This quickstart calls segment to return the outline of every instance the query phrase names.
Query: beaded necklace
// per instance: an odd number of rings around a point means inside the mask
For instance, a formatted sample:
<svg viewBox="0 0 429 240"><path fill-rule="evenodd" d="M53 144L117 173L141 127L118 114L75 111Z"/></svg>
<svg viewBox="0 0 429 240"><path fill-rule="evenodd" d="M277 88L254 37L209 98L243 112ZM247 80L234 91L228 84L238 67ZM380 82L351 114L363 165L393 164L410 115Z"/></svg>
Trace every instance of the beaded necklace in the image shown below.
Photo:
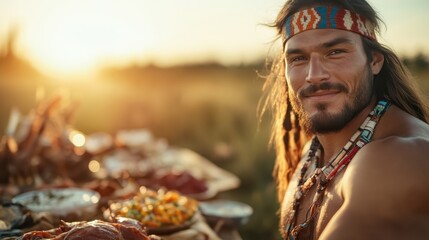
<svg viewBox="0 0 429 240"><path fill-rule="evenodd" d="M391 104L385 100L380 100L375 107L369 114L365 120L355 133L337 155L329 161L326 165L321 168L317 166L321 155L321 148L320 143L316 137L313 138L307 158L301 169L300 176L298 180L298 185L294 196L294 200L291 211L289 213L286 220L286 239L293 240L297 239L301 231L313 224L321 205L327 185L337 174L349 164L356 153L366 144L371 141L375 127L381 117ZM304 222L300 224L296 224L300 204L302 198L310 189L316 182L317 184L316 191ZM306 179L304 178L312 161L314 161L316 167L311 176Z"/></svg>

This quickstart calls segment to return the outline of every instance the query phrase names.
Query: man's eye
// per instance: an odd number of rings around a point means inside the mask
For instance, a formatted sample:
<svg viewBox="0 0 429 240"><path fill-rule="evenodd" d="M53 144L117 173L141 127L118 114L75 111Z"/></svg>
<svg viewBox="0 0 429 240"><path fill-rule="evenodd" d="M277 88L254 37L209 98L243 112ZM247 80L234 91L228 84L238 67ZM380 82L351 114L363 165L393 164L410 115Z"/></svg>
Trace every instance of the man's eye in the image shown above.
<svg viewBox="0 0 429 240"><path fill-rule="evenodd" d="M336 55L342 53L346 52L345 51L337 49L335 50L333 50L328 53L328 55Z"/></svg>
<svg viewBox="0 0 429 240"><path fill-rule="evenodd" d="M294 57L289 60L289 62L293 63L291 62L298 62L306 60L305 59L305 57L301 56L296 56L298 57Z"/></svg>

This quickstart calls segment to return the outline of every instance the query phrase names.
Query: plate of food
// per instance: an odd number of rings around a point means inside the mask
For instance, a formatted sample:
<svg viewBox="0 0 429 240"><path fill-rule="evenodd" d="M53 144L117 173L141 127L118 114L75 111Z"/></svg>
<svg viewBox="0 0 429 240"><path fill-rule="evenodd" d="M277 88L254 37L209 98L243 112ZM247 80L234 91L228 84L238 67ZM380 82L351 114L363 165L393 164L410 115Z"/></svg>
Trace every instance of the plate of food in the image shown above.
<svg viewBox="0 0 429 240"><path fill-rule="evenodd" d="M207 199L213 197L216 193L213 188L209 188L206 180L194 177L189 171L182 169L166 168L162 168L153 171L147 174L143 177L136 177L135 179L139 185L143 185L149 188L153 189L157 189L164 188L168 190L177 191L185 196L190 197L194 199L201 200Z"/></svg>
<svg viewBox="0 0 429 240"><path fill-rule="evenodd" d="M114 222L120 221L126 218L135 219L144 227L149 234L168 234L189 228L196 220L196 215L198 211L198 202L191 198L185 196L176 191L161 189L156 191L145 187L141 187L138 194L132 198L127 200L111 202L108 207L103 213L104 219Z"/></svg>
<svg viewBox="0 0 429 240"><path fill-rule="evenodd" d="M13 203L20 204L32 211L38 213L43 212L47 212L64 220L72 221L77 220L84 220L93 217L96 213L98 204L100 199L100 193L88 189L78 188L56 188L52 189L37 190L26 192L16 196L12 200Z"/></svg>

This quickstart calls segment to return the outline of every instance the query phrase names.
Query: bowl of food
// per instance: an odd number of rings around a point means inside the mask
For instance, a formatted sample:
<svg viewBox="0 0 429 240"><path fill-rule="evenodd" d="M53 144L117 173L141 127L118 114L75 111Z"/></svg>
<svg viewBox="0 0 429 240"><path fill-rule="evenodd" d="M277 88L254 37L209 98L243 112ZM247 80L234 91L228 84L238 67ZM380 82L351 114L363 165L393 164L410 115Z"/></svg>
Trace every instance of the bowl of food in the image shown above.
<svg viewBox="0 0 429 240"><path fill-rule="evenodd" d="M220 200L215 200L200 202L199 207L200 211L207 220L208 221L216 222L221 220L229 224L237 225L241 225L247 223L250 217L253 213L253 209L248 205L244 203L230 200L222 200L218 199Z"/></svg>
<svg viewBox="0 0 429 240"><path fill-rule="evenodd" d="M16 196L12 200L13 203L21 204L30 210L37 213L46 212L63 220L71 221L80 220L87 220L94 216L96 213L100 197L99 193L88 189L76 188L56 188L52 189L46 189L26 192Z"/></svg>
<svg viewBox="0 0 429 240"><path fill-rule="evenodd" d="M147 231L150 234L168 234L188 228L196 221L196 214L198 211L198 201L180 194L176 191L172 191L161 189L157 191L142 187L139 192L133 198L125 200L111 202L108 207L103 213L105 219L114 222L122 220L124 218L129 218L137 220Z"/></svg>

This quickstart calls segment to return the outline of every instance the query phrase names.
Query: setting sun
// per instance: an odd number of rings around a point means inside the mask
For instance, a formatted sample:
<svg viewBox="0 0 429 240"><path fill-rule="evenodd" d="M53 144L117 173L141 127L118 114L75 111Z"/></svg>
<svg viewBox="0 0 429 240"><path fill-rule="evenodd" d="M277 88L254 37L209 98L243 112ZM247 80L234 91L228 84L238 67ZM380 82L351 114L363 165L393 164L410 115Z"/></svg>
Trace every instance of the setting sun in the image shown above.
<svg viewBox="0 0 429 240"><path fill-rule="evenodd" d="M22 41L25 49L30 58L39 60L37 65L48 73L59 74L73 74L77 73L84 74L93 70L101 64L111 63L114 59L115 63L129 60L140 55L149 48L152 40L149 26L139 22L134 13L115 2L93 1L89 2L76 1L61 4L56 3L56 11L50 12L43 16L34 16L35 19L22 27L23 32Z"/></svg>

